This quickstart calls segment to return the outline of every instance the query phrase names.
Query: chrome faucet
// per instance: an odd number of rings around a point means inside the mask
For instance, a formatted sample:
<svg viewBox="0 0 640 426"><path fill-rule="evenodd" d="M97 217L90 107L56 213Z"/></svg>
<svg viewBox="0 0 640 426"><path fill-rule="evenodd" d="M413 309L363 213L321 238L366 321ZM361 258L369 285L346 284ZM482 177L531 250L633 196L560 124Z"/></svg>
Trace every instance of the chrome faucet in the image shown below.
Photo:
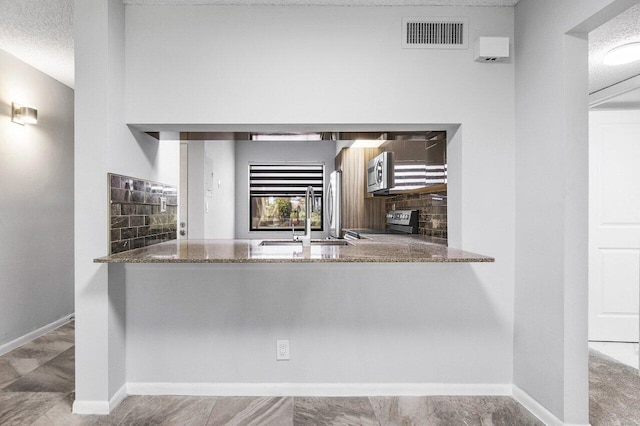
<svg viewBox="0 0 640 426"><path fill-rule="evenodd" d="M314 211L314 191L312 186L308 186L306 190L305 199L305 234L299 238L301 239L303 246L311 246L311 212Z"/></svg>

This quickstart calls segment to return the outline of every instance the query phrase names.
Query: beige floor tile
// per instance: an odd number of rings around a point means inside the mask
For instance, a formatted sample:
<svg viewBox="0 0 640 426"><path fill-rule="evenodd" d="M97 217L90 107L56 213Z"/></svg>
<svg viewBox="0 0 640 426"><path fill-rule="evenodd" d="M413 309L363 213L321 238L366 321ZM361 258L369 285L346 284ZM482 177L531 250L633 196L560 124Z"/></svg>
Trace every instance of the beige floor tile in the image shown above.
<svg viewBox="0 0 640 426"><path fill-rule="evenodd" d="M217 399L210 416L207 424L213 426L227 426L244 425L242 426L262 425L285 426L293 424L293 398L289 397L225 397Z"/></svg>
<svg viewBox="0 0 640 426"><path fill-rule="evenodd" d="M372 407L368 398L364 397L340 397L336 398L322 397L296 397L294 401L294 422L295 426L320 425L361 426L371 426L379 424Z"/></svg>
<svg viewBox="0 0 640 426"><path fill-rule="evenodd" d="M73 347L66 351L27 374L16 380L4 388L5 391L14 392L59 392L67 394L73 391L75 387L75 359L74 354L75 348Z"/></svg>
<svg viewBox="0 0 640 426"><path fill-rule="evenodd" d="M27 392L2 392L0 395L0 425L6 426L9 425L28 425L34 422L45 413L54 405L65 397L65 394L61 393Z"/></svg>
<svg viewBox="0 0 640 426"><path fill-rule="evenodd" d="M129 411L120 424L125 425L205 425L210 415L216 399L211 397L177 396L146 396L140 398L137 404Z"/></svg>
<svg viewBox="0 0 640 426"><path fill-rule="evenodd" d="M589 408L590 412L590 422L592 426L609 426L620 425L625 426L640 425L640 377L637 369L630 367L594 350L590 350L589 375L590 388L589 392L590 400Z"/></svg>
<svg viewBox="0 0 640 426"><path fill-rule="evenodd" d="M5 357L0 357L0 389L1 389L8 385L20 377L19 373L9 361Z"/></svg>
<svg viewBox="0 0 640 426"><path fill-rule="evenodd" d="M2 356L20 375L24 375L34 370L38 367L49 361L74 346L74 342L63 341L54 336L45 335L18 348Z"/></svg>

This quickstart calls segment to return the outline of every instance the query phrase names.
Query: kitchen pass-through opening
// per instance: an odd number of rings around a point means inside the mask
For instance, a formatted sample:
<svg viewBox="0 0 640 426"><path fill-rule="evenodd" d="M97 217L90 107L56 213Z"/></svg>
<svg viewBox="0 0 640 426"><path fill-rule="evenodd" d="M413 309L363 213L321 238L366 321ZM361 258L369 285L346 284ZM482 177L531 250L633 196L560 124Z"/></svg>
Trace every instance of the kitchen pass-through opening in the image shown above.
<svg viewBox="0 0 640 426"><path fill-rule="evenodd" d="M432 237L445 245L449 237L449 173L448 136L455 128L442 127L438 129L423 130L417 129L403 130L295 132L288 131L182 132L179 238L201 239L220 238L289 238L290 233L303 231L306 216L305 193L308 187L313 187L312 231L314 238L343 237L351 230L382 232L391 228L387 218L396 212L407 212L416 227L411 233ZM337 198L335 188L329 191L332 172L341 173L339 194ZM383 179L383 189L371 190L371 179ZM330 223L337 215L341 220L338 230ZM381 168L388 168L388 175L381 175ZM376 162L377 157L386 159L383 163Z"/></svg>

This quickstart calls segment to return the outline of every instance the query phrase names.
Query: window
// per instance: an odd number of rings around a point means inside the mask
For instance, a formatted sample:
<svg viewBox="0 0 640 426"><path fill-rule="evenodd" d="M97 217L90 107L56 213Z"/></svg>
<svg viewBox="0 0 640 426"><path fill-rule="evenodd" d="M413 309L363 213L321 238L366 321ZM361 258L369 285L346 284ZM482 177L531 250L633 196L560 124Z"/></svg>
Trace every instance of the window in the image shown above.
<svg viewBox="0 0 640 426"><path fill-rule="evenodd" d="M324 163L279 163L277 164L249 164L250 227L250 231L275 230L290 230L294 228L303 231L306 211L305 200L306 191L308 186L314 187L314 209L311 213L312 225L313 230L323 230L323 212L322 205L324 181Z"/></svg>

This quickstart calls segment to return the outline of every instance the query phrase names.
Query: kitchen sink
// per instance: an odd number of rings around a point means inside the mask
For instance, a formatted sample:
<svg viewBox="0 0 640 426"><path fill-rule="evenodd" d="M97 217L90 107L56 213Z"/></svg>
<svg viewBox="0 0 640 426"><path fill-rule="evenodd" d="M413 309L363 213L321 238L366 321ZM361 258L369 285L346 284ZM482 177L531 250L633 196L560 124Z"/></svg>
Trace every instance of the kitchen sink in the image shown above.
<svg viewBox="0 0 640 426"><path fill-rule="evenodd" d="M263 240L260 244L260 246L302 246L302 241L284 240ZM322 239L318 240L311 240L311 246L348 246L352 245L347 241L343 240L325 240Z"/></svg>

